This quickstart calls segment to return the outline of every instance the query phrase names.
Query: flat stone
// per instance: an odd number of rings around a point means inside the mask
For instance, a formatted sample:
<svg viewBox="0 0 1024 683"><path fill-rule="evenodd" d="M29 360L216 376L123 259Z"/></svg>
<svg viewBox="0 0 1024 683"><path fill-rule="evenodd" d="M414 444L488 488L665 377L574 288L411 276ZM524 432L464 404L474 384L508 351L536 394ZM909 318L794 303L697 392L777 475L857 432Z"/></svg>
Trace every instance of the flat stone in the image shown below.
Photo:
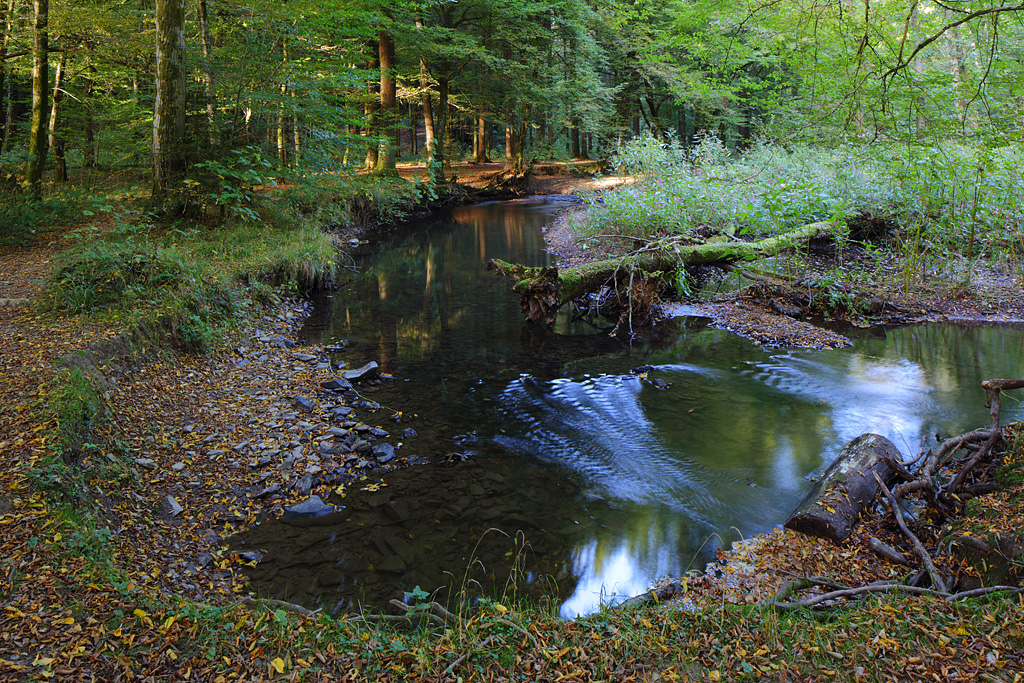
<svg viewBox="0 0 1024 683"><path fill-rule="evenodd" d="M165 500L168 506L170 515L171 517L175 517L183 512L183 507L178 503L174 497L168 495Z"/></svg>
<svg viewBox="0 0 1024 683"><path fill-rule="evenodd" d="M296 406L302 409L307 411L312 412L314 408L314 405L312 401L302 396L297 395L293 399Z"/></svg>
<svg viewBox="0 0 1024 683"><path fill-rule="evenodd" d="M306 474L293 482L292 488L299 496L308 496L312 488L313 478L311 474Z"/></svg>
<svg viewBox="0 0 1024 683"><path fill-rule="evenodd" d="M374 428L370 430L370 434L375 437L380 438L385 438L389 436L388 432L380 428Z"/></svg>
<svg viewBox="0 0 1024 683"><path fill-rule="evenodd" d="M343 374L343 378L351 382L356 382L363 381L375 378L378 374L379 366L375 361L371 361L357 369L345 371Z"/></svg>
<svg viewBox="0 0 1024 683"><path fill-rule="evenodd" d="M321 383L322 388L329 391L349 391L353 388L351 383L346 379L333 379Z"/></svg>
<svg viewBox="0 0 1024 683"><path fill-rule="evenodd" d="M283 516L287 518L302 518L315 517L333 513L336 508L332 505L325 504L319 496L313 495L306 500L290 507L284 509Z"/></svg>
<svg viewBox="0 0 1024 683"><path fill-rule="evenodd" d="M148 458L136 458L134 461L137 466L147 469L151 469L156 468L157 464L155 460Z"/></svg>
<svg viewBox="0 0 1024 683"><path fill-rule="evenodd" d="M410 428L403 429L402 435L404 439L410 439L416 437L418 433L414 429Z"/></svg>
<svg viewBox="0 0 1024 683"><path fill-rule="evenodd" d="M349 435L349 430L337 427L331 427L327 430L327 434L333 437L343 438Z"/></svg>
<svg viewBox="0 0 1024 683"><path fill-rule="evenodd" d="M317 356L315 355L304 353L298 352L293 354L294 358L302 362L309 362L317 360Z"/></svg>
<svg viewBox="0 0 1024 683"><path fill-rule="evenodd" d="M171 466L171 469L176 472L181 472L186 468L186 464L183 462L177 462Z"/></svg>
<svg viewBox="0 0 1024 683"><path fill-rule="evenodd" d="M378 462L385 463L391 460L395 457L395 449L391 444L383 443L373 447L372 451Z"/></svg>
<svg viewBox="0 0 1024 683"><path fill-rule="evenodd" d="M279 494L281 490L279 484L274 484L265 488L256 494L255 493L255 498L262 499L272 495Z"/></svg>

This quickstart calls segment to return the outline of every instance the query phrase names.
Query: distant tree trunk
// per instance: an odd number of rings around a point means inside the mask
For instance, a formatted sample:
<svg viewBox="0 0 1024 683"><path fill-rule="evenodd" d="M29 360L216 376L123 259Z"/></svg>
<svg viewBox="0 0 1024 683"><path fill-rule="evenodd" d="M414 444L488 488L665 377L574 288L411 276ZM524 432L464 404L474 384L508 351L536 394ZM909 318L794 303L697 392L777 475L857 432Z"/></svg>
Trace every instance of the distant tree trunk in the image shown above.
<svg viewBox="0 0 1024 683"><path fill-rule="evenodd" d="M425 58L420 56L420 89L425 131L425 147L427 154L426 163L430 182L434 183L443 182L443 172L439 179L434 167L436 156L435 125ZM416 26L418 30L422 30L424 26L422 16L416 16Z"/></svg>
<svg viewBox="0 0 1024 683"><path fill-rule="evenodd" d="M379 98L379 82L374 80L369 83L367 97L364 107L364 114L365 124L363 128L363 134L367 139L367 147L365 161L366 170L375 170L378 164L378 152L379 142L377 138L377 114ZM379 70L378 46L372 42L367 45L370 55L367 61L367 69L372 73Z"/></svg>
<svg viewBox="0 0 1024 683"><path fill-rule="evenodd" d="M575 159L580 158L580 134L578 124L578 119L574 118L571 123L570 138L570 158Z"/></svg>
<svg viewBox="0 0 1024 683"><path fill-rule="evenodd" d="M448 78L438 79L438 105L435 120L435 131L440 130L440 139L435 140L434 166L433 167L437 181L443 183L448 164L449 130L448 106L450 81Z"/></svg>
<svg viewBox="0 0 1024 683"><path fill-rule="evenodd" d="M168 193L183 175L186 114L185 47L184 25L185 11L185 0L156 0L156 69L153 129L153 165L154 171L153 196L159 203L166 201Z"/></svg>
<svg viewBox="0 0 1024 683"><path fill-rule="evenodd" d="M15 96L16 85L13 76L5 77L0 99L5 106L0 109L0 113L3 117L2 134L0 138L0 153L8 152L11 148L15 130L14 126L15 106ZM16 15L15 17L16 0L8 0L4 19L0 26L3 31L3 37L0 43L0 50L6 55L15 25ZM0 65L0 69L4 69L6 74L6 58Z"/></svg>
<svg viewBox="0 0 1024 683"><path fill-rule="evenodd" d="M487 163L490 161L489 156L489 144L488 125L484 117L478 116L476 119L476 125L475 129L476 135L476 144L475 163Z"/></svg>
<svg viewBox="0 0 1024 683"><path fill-rule="evenodd" d="M581 159L589 159L589 133L581 132Z"/></svg>
<svg viewBox="0 0 1024 683"><path fill-rule="evenodd" d="M48 133L49 146L52 151L55 167L54 178L55 182L63 183L68 181L68 173L65 152L65 143L63 137L58 134L58 115L64 95L62 87L62 81L66 66L67 52L61 52L61 56L55 73L51 106L49 118Z"/></svg>
<svg viewBox="0 0 1024 683"><path fill-rule="evenodd" d="M212 65L212 41L208 19L208 0L199 0L197 12L199 21L203 57L204 91L206 102L206 112L208 131L208 140L211 147L217 147L217 132L215 122L215 83Z"/></svg>
<svg viewBox="0 0 1024 683"><path fill-rule="evenodd" d="M85 142L83 148L83 164L85 168L92 169L96 167L95 145L95 125L93 117L93 110L92 97L95 85L95 77L96 69L90 58L87 62L87 74L83 91L83 125Z"/></svg>
<svg viewBox="0 0 1024 683"><path fill-rule="evenodd" d="M526 132L526 115L516 123L518 118L510 115L506 124L506 136L505 173L516 174L522 173L524 168L524 148Z"/></svg>
<svg viewBox="0 0 1024 683"><path fill-rule="evenodd" d="M47 109L49 95L48 80L48 0L34 0L33 84L32 105L32 113L28 152L29 157L26 162L24 186L32 197L37 199L41 198L41 181L47 153L48 122Z"/></svg>
<svg viewBox="0 0 1024 683"><path fill-rule="evenodd" d="M395 72L395 48L393 38L387 33L382 30L379 34L380 88L380 125L381 129L380 144L380 156L377 171L389 175L397 175L396 167L397 153L393 139L396 128L397 112L397 98Z"/></svg>
<svg viewBox="0 0 1024 683"><path fill-rule="evenodd" d="M292 126L293 148L293 166L297 168L300 162L301 154L301 133L298 104L297 103L297 97L294 88L291 89L292 107Z"/></svg>
<svg viewBox="0 0 1024 683"><path fill-rule="evenodd" d="M287 164L287 157L285 119L285 100L287 96L288 88L287 76L284 76L280 88L281 101L278 106L276 125L276 145L279 164L280 168L285 168ZM281 42L282 52L282 72L286 74L288 57L287 52L287 42L283 38Z"/></svg>
<svg viewBox="0 0 1024 683"><path fill-rule="evenodd" d="M414 157L418 155L417 123L412 99L408 99L408 106L409 127L410 141L410 155Z"/></svg>

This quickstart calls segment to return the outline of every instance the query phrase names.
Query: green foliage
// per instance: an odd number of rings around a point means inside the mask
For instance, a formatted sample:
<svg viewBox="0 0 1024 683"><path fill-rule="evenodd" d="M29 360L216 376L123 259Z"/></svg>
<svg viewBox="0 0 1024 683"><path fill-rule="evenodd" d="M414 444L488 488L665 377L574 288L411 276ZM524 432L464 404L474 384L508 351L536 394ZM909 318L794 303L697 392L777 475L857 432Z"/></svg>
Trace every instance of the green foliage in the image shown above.
<svg viewBox="0 0 1024 683"><path fill-rule="evenodd" d="M197 204L205 214L213 207L219 207L222 221L235 217L243 221L257 221L260 217L256 205L255 187L269 183L274 184L273 166L258 146L249 146L239 149L229 150L225 157L205 160L193 165L191 174L184 182L186 202Z"/></svg>

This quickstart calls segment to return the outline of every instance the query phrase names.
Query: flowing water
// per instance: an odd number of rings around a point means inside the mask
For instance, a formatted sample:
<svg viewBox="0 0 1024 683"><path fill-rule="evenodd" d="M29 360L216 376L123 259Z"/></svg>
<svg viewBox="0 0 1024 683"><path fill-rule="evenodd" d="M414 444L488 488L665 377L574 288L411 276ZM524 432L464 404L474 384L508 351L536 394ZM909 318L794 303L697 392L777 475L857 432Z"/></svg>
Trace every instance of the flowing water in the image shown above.
<svg viewBox="0 0 1024 683"><path fill-rule="evenodd" d="M509 282L483 270L487 258L546 266L542 230L558 206L539 203L499 203L454 209L377 246L365 259L362 273L324 303L305 331L310 341L347 342L352 361L377 360L396 379L365 395L387 408L376 413L382 422L396 410L416 433L398 452L426 457L430 462L351 485L338 513L313 520L278 520L242 536L266 555L250 576L257 590L335 611L353 609L359 603L380 608L418 587L443 599L463 590L499 596L512 589L557 600L564 617L587 613L606 602L643 592L654 579L704 567L717 548L781 524L810 487L810 481L851 439L867 431L886 435L908 455L922 444L988 423L981 379L1021 376L1024 366L1024 331L1007 327L932 325L888 330L854 331L854 347L834 351L764 350L699 318L674 319L641 342L624 345L590 323L559 318L550 330L525 324ZM662 390L632 371L643 364L669 385ZM1024 408L1008 399L1003 417L1021 420Z"/></svg>

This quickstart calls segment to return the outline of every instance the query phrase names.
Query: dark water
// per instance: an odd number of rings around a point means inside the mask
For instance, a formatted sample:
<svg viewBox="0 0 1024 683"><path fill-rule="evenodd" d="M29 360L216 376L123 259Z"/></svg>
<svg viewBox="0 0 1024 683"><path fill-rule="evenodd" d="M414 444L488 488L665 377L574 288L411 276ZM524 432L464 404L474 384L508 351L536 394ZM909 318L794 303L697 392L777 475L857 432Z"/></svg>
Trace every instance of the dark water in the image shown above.
<svg viewBox="0 0 1024 683"><path fill-rule="evenodd" d="M311 521L277 521L248 532L243 539L267 552L251 576L257 590L337 611L362 603L378 607L418 586L445 600L460 590L501 595L512 588L557 600L565 617L588 612L605 602L642 592L653 579L702 567L718 547L781 524L810 486L809 477L828 463L851 438L868 431L888 436L907 454L916 452L923 437L930 441L988 423L980 381L992 377L1019 377L1024 369L1024 332L1010 328L939 325L858 333L854 347L837 351L763 350L734 335L707 327L704 319L678 319L628 347L591 324L560 318L550 331L526 325L508 283L482 268L489 257L537 265L548 263L540 231L555 211L550 205L494 204L457 209L377 248L366 260L362 275L335 296L306 330L314 341L348 340L353 361L376 360L398 379L367 396L385 406L380 421L396 410L419 434L399 452L424 456L433 462L351 486L337 514ZM662 391L629 371L646 363L670 386ZM1024 418L1021 405L1007 399L1005 419Z"/></svg>

